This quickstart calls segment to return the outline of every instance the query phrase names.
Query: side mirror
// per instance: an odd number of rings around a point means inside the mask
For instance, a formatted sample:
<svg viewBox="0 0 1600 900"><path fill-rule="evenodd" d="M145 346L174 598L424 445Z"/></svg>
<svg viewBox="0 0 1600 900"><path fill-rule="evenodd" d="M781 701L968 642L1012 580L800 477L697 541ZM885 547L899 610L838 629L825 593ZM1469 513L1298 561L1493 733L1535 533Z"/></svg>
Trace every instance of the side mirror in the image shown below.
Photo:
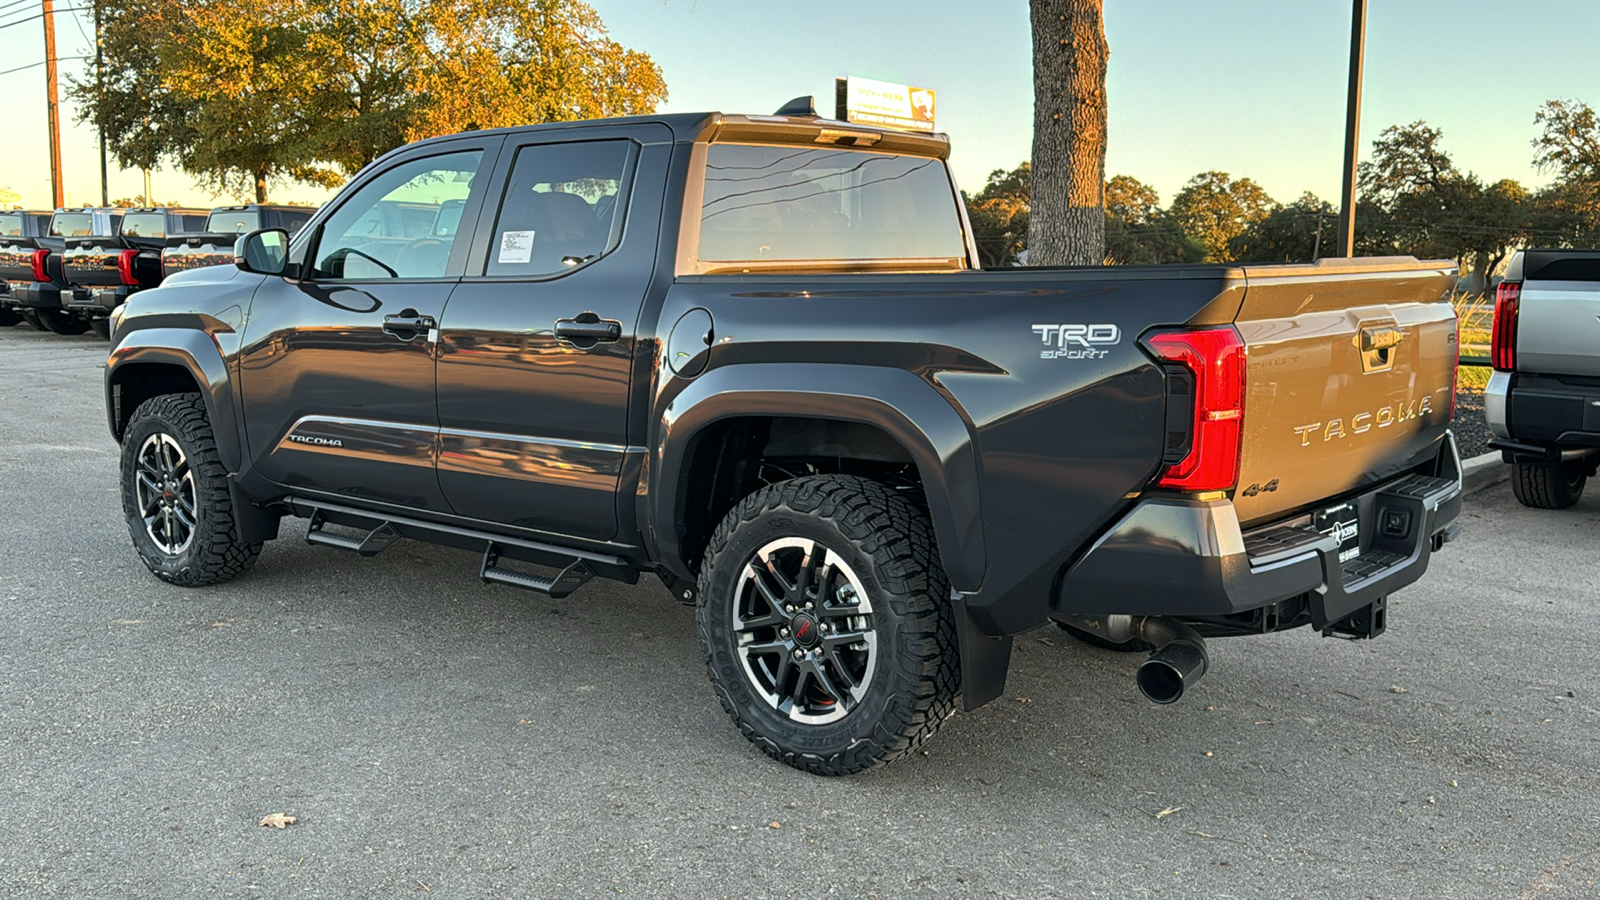
<svg viewBox="0 0 1600 900"><path fill-rule="evenodd" d="M289 235L284 229L276 228L253 231L240 236L236 241L234 251L234 263L240 270L265 275L283 275L287 265Z"/></svg>

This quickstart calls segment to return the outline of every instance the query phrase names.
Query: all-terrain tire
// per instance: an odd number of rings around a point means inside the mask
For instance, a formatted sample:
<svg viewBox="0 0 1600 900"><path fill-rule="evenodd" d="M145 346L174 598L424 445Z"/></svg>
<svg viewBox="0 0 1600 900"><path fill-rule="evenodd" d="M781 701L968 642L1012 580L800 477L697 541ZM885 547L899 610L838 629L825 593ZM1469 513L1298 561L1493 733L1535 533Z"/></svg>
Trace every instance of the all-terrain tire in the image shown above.
<svg viewBox="0 0 1600 900"><path fill-rule="evenodd" d="M919 748L956 709L960 691L960 665L954 608L929 521L922 511L885 485L857 477L824 475L799 478L767 486L745 498L724 518L711 539L698 580L698 630L714 692L738 728L769 756L793 767L819 775L852 774L891 762ZM742 658L734 615L757 552L791 539L811 546L810 559L825 547L830 563L854 576L868 599L874 644L857 685L859 692L841 718L823 722L797 721L778 707L750 673L747 655ZM815 597L819 611L827 604L820 586ZM804 634L797 618L786 633ZM830 592L830 598L844 597L843 588Z"/></svg>
<svg viewBox="0 0 1600 900"><path fill-rule="evenodd" d="M47 332L48 330L38 316L36 310L28 308L18 309L18 313L29 326L40 332Z"/></svg>
<svg viewBox="0 0 1600 900"><path fill-rule="evenodd" d="M1147 641L1135 638L1123 643L1116 643L1098 635L1057 621L1058 628L1071 637L1087 645L1114 652L1153 652L1157 647Z"/></svg>
<svg viewBox="0 0 1600 900"><path fill-rule="evenodd" d="M109 318L93 318L87 323L90 330L103 339L109 340L111 333L111 324Z"/></svg>
<svg viewBox="0 0 1600 900"><path fill-rule="evenodd" d="M80 335L89 330L89 324L83 320L59 310L37 308L33 311L43 329L59 335Z"/></svg>
<svg viewBox="0 0 1600 900"><path fill-rule="evenodd" d="M184 587L207 585L227 581L249 570L264 545L241 542L225 467L221 461L202 398L198 393L160 395L141 404L134 413L122 439L121 490L125 516L136 551L151 572L164 581ZM192 537L173 553L159 545L146 520L139 487L140 459L149 441L160 441L162 434L173 440L186 462L186 470L192 481Z"/></svg>
<svg viewBox="0 0 1600 900"><path fill-rule="evenodd" d="M0 308L0 327L8 327L13 326L23 321L23 319L19 312L10 308Z"/></svg>
<svg viewBox="0 0 1600 900"><path fill-rule="evenodd" d="M1587 481L1588 474L1581 461L1569 461L1550 465L1515 464L1511 480L1514 495L1519 502L1528 507L1543 509L1562 509L1570 507L1580 499Z"/></svg>

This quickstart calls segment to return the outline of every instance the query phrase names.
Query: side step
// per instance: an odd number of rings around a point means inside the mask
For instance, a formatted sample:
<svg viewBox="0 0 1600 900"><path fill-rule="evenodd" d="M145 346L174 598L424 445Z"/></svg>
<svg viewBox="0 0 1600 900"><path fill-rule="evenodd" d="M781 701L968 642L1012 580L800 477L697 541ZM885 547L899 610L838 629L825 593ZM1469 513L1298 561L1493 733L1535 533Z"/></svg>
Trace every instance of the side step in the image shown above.
<svg viewBox="0 0 1600 900"><path fill-rule="evenodd" d="M324 531L327 522L321 510L315 510L310 518L305 538L306 542L354 551L365 557L376 556L403 537L392 523L385 521L360 538Z"/></svg>
<svg viewBox="0 0 1600 900"><path fill-rule="evenodd" d="M484 582L497 583L544 593L555 599L566 598L595 575L583 559L572 559L557 575L552 578L499 566L500 551L495 542L489 542L484 555L480 576Z"/></svg>

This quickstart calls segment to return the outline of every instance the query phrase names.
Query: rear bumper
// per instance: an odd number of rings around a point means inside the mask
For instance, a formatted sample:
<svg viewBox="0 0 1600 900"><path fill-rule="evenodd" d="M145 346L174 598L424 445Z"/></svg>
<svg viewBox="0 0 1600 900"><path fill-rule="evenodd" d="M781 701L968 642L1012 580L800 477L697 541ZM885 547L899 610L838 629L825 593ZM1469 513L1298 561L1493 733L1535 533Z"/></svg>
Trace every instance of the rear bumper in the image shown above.
<svg viewBox="0 0 1600 900"><path fill-rule="evenodd" d="M41 282L25 284L15 283L11 284L11 300L18 305L31 308L62 309L61 289L53 283Z"/></svg>
<svg viewBox="0 0 1600 900"><path fill-rule="evenodd" d="M64 306L70 309L101 313L108 312L125 301L136 288L129 286L115 286L97 287L77 287L69 292L64 292L62 298Z"/></svg>
<svg viewBox="0 0 1600 900"><path fill-rule="evenodd" d="M1600 379L1568 379L1556 376L1501 372L1497 371L1491 377L1485 396L1486 421L1494 438L1489 446L1502 450L1509 460L1513 454L1521 461L1529 457L1559 458L1560 451L1600 448Z"/></svg>
<svg viewBox="0 0 1600 900"><path fill-rule="evenodd" d="M1179 498L1150 498L1139 503L1069 569L1054 600L1055 614L1065 616L1124 614L1200 618L1232 616L1296 598L1307 598L1313 624L1322 629L1418 580L1425 573L1433 552L1454 536L1462 499L1460 465L1453 435L1447 435L1432 475L1407 475L1351 499L1359 513L1361 554L1341 564L1336 538L1316 531L1308 515L1243 532L1229 500L1196 501Z"/></svg>

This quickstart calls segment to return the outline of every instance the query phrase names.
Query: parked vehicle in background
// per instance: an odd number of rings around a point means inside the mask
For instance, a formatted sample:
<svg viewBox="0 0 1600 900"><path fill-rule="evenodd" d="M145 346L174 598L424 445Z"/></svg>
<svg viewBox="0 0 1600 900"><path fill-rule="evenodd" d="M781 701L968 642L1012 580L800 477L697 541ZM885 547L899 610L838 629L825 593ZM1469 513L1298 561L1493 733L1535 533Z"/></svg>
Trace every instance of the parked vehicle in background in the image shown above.
<svg viewBox="0 0 1600 900"><path fill-rule="evenodd" d="M168 235L198 231L205 227L208 215L206 210L154 207L126 209L114 235L65 238L65 248L62 254L65 280L71 289L62 295L64 308L103 336L109 336L108 313L136 291L158 285L164 276L161 257Z"/></svg>
<svg viewBox="0 0 1600 900"><path fill-rule="evenodd" d="M366 168L295 237L271 228L241 237L234 266L182 273L122 305L106 376L108 424L122 447L123 508L135 551L156 576L180 586L218 583L246 572L286 516L308 517L307 541L372 556L405 537L477 551L483 580L565 597L596 575L630 582L654 572L681 601L697 603L700 641L716 695L740 730L773 758L820 775L856 772L912 752L963 702L972 709L1003 692L1013 636L1053 620L1102 645L1151 651L1136 681L1151 701L1174 702L1207 670L1206 638L1311 627L1329 635L1370 639L1386 629L1388 596L1418 579L1456 528L1462 483L1450 425L1456 345L1452 262L1389 257L1289 265L976 269L978 256L947 166L947 139L793 115L743 116L710 112L465 133L401 148Z"/></svg>
<svg viewBox="0 0 1600 900"><path fill-rule="evenodd" d="M31 262L32 251L39 248L38 239L48 235L51 211L0 210L0 268L17 265L17 260L26 257ZM18 303L12 293L10 280L0 274L0 327L9 327L25 320L38 330L46 330L32 312Z"/></svg>
<svg viewBox="0 0 1600 900"><path fill-rule="evenodd" d="M187 233L169 233L160 256L163 275L202 267L232 263L235 240L242 234L261 229L281 228L291 235L296 234L317 210L312 207L265 204L250 204L215 208L209 212L203 224Z"/></svg>
<svg viewBox="0 0 1600 900"><path fill-rule="evenodd" d="M71 291L64 279L63 255L66 239L74 237L113 236L123 215L122 208L62 208L52 213L46 233L30 241L0 246L0 278L9 284L11 298L27 319L54 333L68 335L82 334L89 329L88 321L75 315L64 307L63 293Z"/></svg>
<svg viewBox="0 0 1600 900"><path fill-rule="evenodd" d="M1486 390L1485 411L1492 437L1488 445L1501 451L1505 461L1515 467L1511 481L1516 498L1527 507L1563 509L1577 502L1600 463L1600 250L1534 249L1515 253L1497 290L1491 341L1491 362L1494 370Z"/></svg>

